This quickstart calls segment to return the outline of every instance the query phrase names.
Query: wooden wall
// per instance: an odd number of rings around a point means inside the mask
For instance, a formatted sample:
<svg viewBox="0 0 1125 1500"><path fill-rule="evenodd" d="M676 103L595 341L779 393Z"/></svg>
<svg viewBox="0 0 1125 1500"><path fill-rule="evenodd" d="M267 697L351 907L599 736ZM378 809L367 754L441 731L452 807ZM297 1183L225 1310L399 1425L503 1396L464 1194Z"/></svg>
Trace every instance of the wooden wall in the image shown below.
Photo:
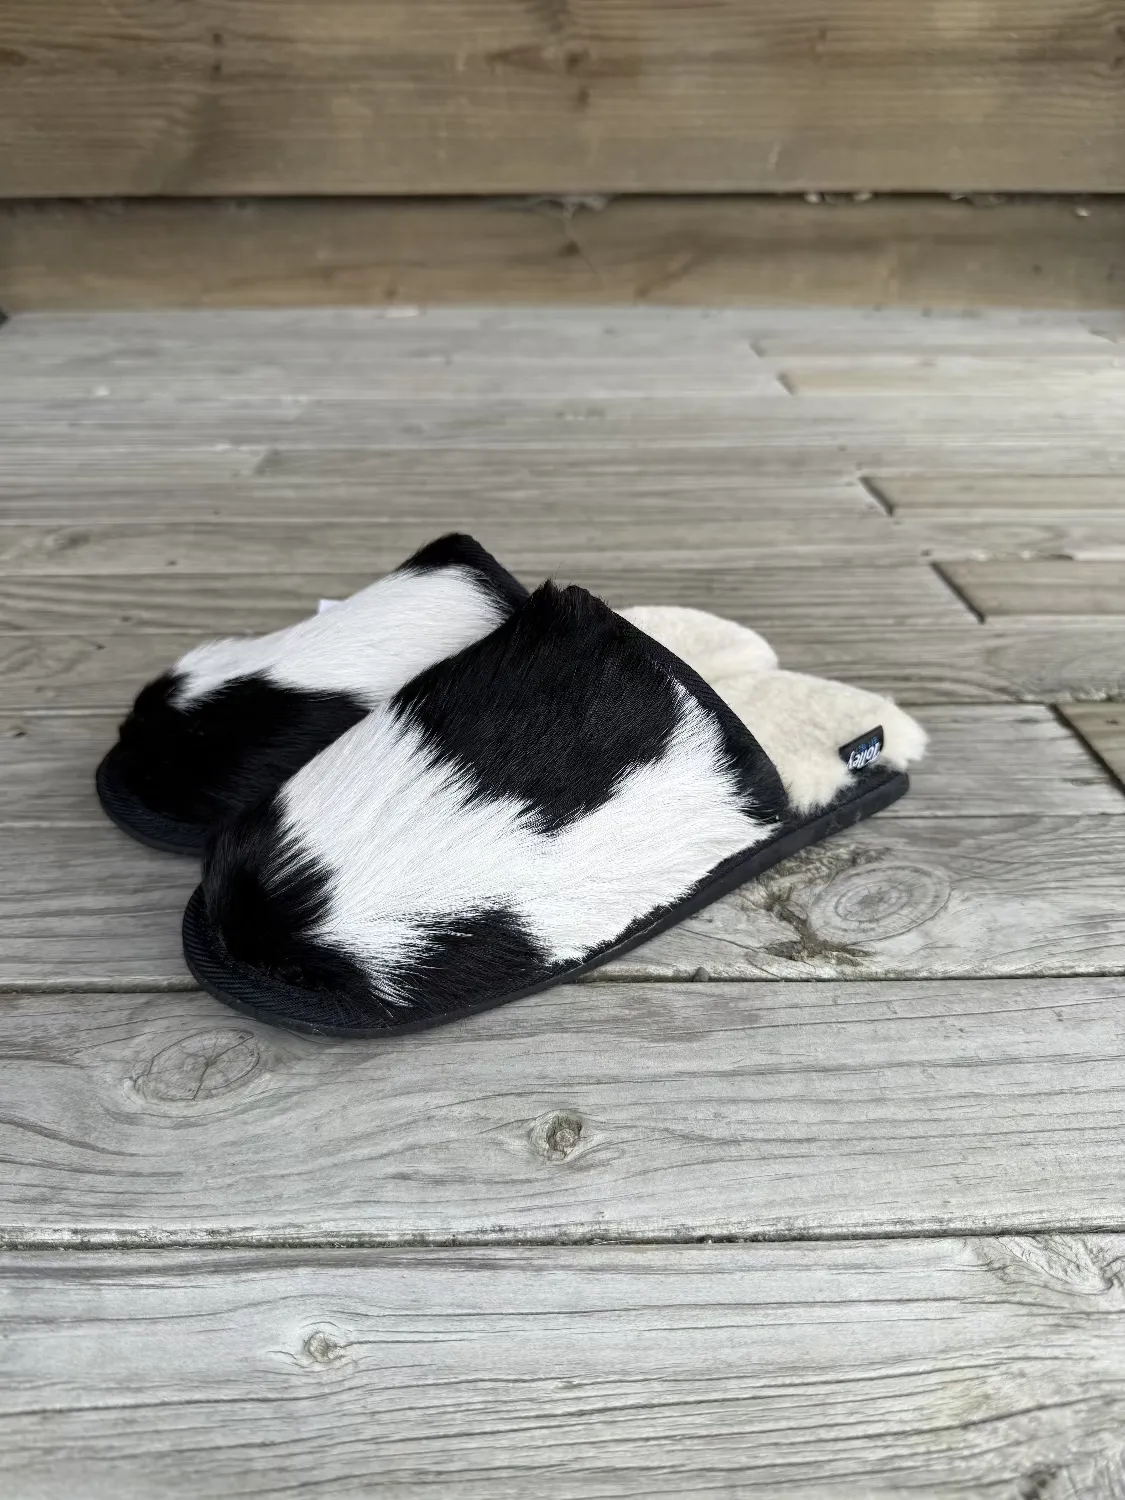
<svg viewBox="0 0 1125 1500"><path fill-rule="evenodd" d="M734 192L814 189L1098 191L1125 190L1125 5L1116 0L481 0L5 0L0 9L0 196L361 193Z"/></svg>
<svg viewBox="0 0 1125 1500"><path fill-rule="evenodd" d="M4 0L0 7L0 199L270 198L860 193L1125 193L1125 0L290 0ZM758 276L745 225L766 225L765 209L752 208L736 221L741 269L731 295L774 295L776 270ZM142 275L154 219L118 222L117 281ZM0 300L14 301L7 265L19 260L32 221L8 217L0 227ZM427 220L400 203L394 210L410 258L433 258ZM901 244L905 220L858 217L858 238ZM300 209L267 222L282 261L292 255ZM1120 297L1113 257L1098 250L1093 280ZM470 295L477 278L471 264L448 273L451 295ZM382 252L361 290L366 298L387 296ZM574 284L576 267L560 264L546 282L547 296ZM878 278L872 262L844 295L870 295ZM1071 300L1066 276L1056 292L1048 274L1035 300ZM215 219L209 207L187 233L197 248ZM664 217L662 234L696 210L688 202ZM980 295L981 277L972 275L949 298ZM472 263L495 233L470 233ZM903 296L899 276L883 273L885 297ZM775 267L786 248L784 217L781 238L762 264ZM630 264L646 259L640 240L625 253ZM1011 238L998 222L996 259ZM92 218L78 239L102 235Z"/></svg>

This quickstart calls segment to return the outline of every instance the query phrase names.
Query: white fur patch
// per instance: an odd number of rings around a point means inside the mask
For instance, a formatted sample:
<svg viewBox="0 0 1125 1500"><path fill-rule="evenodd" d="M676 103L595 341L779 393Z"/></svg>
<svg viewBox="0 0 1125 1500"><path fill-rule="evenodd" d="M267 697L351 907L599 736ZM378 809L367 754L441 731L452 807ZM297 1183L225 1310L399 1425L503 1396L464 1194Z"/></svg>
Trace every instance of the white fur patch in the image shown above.
<svg viewBox="0 0 1125 1500"><path fill-rule="evenodd" d="M552 833L538 831L533 810L512 799L470 799L468 783L449 764L432 762L416 729L386 706L372 712L290 780L280 792L284 849L290 859L310 853L330 871L328 911L311 936L338 946L359 961L388 998L394 998L396 969L420 955L427 943L418 920L445 920L493 906L515 911L554 962L576 962L607 945L645 913L676 901L723 860L768 838L774 827L743 812L723 760L719 732L711 719L681 689L679 723L661 759L628 772L605 804Z"/></svg>
<svg viewBox="0 0 1125 1500"><path fill-rule="evenodd" d="M420 671L486 635L507 616L506 608L471 569L456 565L425 571L399 570L329 609L287 628L261 637L224 639L197 647L180 659L175 668L183 680L175 701L181 705L206 696L236 678L257 672L279 686L304 690L346 692L371 707L383 702Z"/></svg>

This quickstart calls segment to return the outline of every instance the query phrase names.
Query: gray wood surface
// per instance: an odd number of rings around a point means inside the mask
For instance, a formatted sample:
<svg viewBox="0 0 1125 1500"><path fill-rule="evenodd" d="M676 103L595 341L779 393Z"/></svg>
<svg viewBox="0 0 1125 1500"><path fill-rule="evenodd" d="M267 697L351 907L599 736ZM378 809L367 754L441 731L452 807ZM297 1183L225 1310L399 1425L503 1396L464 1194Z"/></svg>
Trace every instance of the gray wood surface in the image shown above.
<svg viewBox="0 0 1125 1500"><path fill-rule="evenodd" d="M672 591L715 576L718 589L732 593L731 610L739 607L738 585L762 596L766 610L777 597L791 599L790 610L799 610L805 594L805 620L815 624L813 592L826 594L826 608L843 599L854 610L861 588L878 584L892 618L907 622L904 601L914 594L920 623L961 618L928 568L908 557L880 554L883 542L894 548L893 528L886 517L833 508L805 516L803 527L794 513L767 515L758 526L753 515L701 516L688 544L679 522L652 514L652 508L638 506L634 515L572 521L491 517L482 524L462 516L462 529L470 529L512 569L535 583L550 574L584 577L594 589L626 588L634 577L651 587L654 575L669 578ZM457 528L452 517L418 519L399 525L261 519L250 522L124 522L56 526L0 525L0 578L108 575L115 582L132 573L161 584L168 573L236 575L227 588L237 598L237 575L261 573L293 578L294 565L313 575L339 574L338 587L354 590L390 570L436 534ZM764 569L755 533L761 533L770 566ZM856 555L867 541L874 557Z"/></svg>
<svg viewBox="0 0 1125 1500"><path fill-rule="evenodd" d="M1033 559L953 562L947 565L947 574L965 596L986 619L1013 616L1065 615L1074 617L1125 616L1125 558L1118 560Z"/></svg>
<svg viewBox="0 0 1125 1500"><path fill-rule="evenodd" d="M1043 396L1119 398L1125 393L1125 367L1115 351L1101 354L1059 355L1037 362L1026 356L1021 359L917 356L868 359L845 358L782 362L779 372L788 389L798 395L819 395L909 397L981 393L993 398Z"/></svg>
<svg viewBox="0 0 1125 1500"><path fill-rule="evenodd" d="M1125 787L1125 704L1119 703L1075 703L1062 706L1061 711L1067 720L1083 737Z"/></svg>
<svg viewBox="0 0 1125 1500"><path fill-rule="evenodd" d="M1125 965L1125 915L1118 896L1125 873L1125 846L1114 818L960 818L913 820L905 815L896 820L871 821L849 835L806 851L612 965L620 977L668 978L839 977L1116 973Z"/></svg>
<svg viewBox="0 0 1125 1500"><path fill-rule="evenodd" d="M921 511L994 512L1021 515L1043 511L1057 514L1070 512L1120 515L1125 503L1125 476L1118 474L1058 474L1015 473L947 476L923 474L872 476L872 482L896 513Z"/></svg>
<svg viewBox="0 0 1125 1500"><path fill-rule="evenodd" d="M344 446L307 449L235 447L155 448L140 435L125 450L91 453L83 464L81 451L48 451L12 441L0 465L0 520L30 525L164 519L175 523L203 521L361 522L380 531L418 522L476 526L508 519L549 529L565 505L567 518L584 525L621 523L633 515L666 525L687 507L703 522L737 522L745 512L778 526L790 519L786 542L797 547L803 539L794 521L804 510L824 520L835 514L862 522L882 509L852 475L763 469L738 445L707 451L668 448L655 455L627 448L572 452L567 462L556 448L519 453L493 448L420 453L394 448ZM863 542L875 542L869 525Z"/></svg>
<svg viewBox="0 0 1125 1500"><path fill-rule="evenodd" d="M0 1418L8 1493L21 1500L91 1497L316 1494L347 1496L438 1494L464 1500L707 1495L853 1497L916 1494L943 1500L1060 1496L1112 1500L1122 1479L1121 1238L1102 1236L681 1247L260 1253L5 1256L0 1261L6 1357L0 1373Z"/></svg>
<svg viewBox="0 0 1125 1500"><path fill-rule="evenodd" d="M367 1241L381 1243L695 1239L704 1236L991 1232L1125 1228L1125 1167L1118 1145L1125 1116L1125 1065L1120 1038L1125 979L942 981L601 985L560 988L455 1025L387 1041L331 1042L261 1026L200 993L12 993L0 1005L1 1150L0 1241L12 1247Z"/></svg>

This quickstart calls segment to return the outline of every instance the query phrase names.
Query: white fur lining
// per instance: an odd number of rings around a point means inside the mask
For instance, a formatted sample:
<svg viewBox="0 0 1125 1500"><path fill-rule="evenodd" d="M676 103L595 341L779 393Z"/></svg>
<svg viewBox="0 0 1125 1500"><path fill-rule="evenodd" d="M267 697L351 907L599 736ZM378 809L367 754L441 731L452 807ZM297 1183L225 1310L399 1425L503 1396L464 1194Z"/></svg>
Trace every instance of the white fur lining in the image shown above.
<svg viewBox="0 0 1125 1500"><path fill-rule="evenodd" d="M809 812L828 803L855 778L839 755L839 748L880 725L885 736L882 762L900 771L923 756L928 738L922 727L887 697L832 680L779 670L775 653L759 634L734 622L697 610L667 605L626 609L622 614L685 661L717 691L756 738L775 765L795 810Z"/></svg>
<svg viewBox="0 0 1125 1500"><path fill-rule="evenodd" d="M397 570L328 610L289 627L261 637L224 639L199 646L182 657L174 669L183 679L175 700L181 705L206 696L235 678L256 672L280 686L303 690L347 692L371 707L387 699L420 671L487 634L506 617L507 610L470 568L454 565L422 571Z"/></svg>
<svg viewBox="0 0 1125 1500"><path fill-rule="evenodd" d="M723 758L717 726L682 690L678 726L661 759L629 771L606 803L555 832L541 833L525 807L513 799L472 799L456 768L430 759L415 729L386 706L375 710L292 778L281 791L284 847L289 857L311 854L330 871L328 911L311 934L351 954L392 999L396 969L424 952L428 935L422 923L502 905L517 914L554 962L575 961L610 942L640 916L678 899L722 860L767 838L774 827L743 812Z"/></svg>

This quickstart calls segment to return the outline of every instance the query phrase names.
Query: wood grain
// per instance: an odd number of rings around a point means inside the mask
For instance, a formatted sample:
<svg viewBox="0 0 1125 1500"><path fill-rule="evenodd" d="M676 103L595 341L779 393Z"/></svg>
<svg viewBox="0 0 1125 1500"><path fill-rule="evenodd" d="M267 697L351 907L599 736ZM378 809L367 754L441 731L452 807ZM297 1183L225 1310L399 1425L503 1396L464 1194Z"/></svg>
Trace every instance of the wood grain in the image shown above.
<svg viewBox="0 0 1125 1500"><path fill-rule="evenodd" d="M982 561L992 557L1073 559L1079 561L1125 558L1125 483L1120 474L1059 474L1027 473L963 475L962 474L873 474L865 480L891 511L898 538L913 544L925 555L941 559Z"/></svg>
<svg viewBox="0 0 1125 1500"><path fill-rule="evenodd" d="M1114 395L1010 393L984 397L981 392L889 399L883 394L805 397L621 397L591 402L450 399L366 401L360 389L334 399L223 399L219 380L212 394L187 401L169 394L148 399L80 398L64 401L11 398L0 410L0 438L6 458L21 468L50 444L84 451L104 470L107 450L231 446L305 451L309 465L323 464L323 454L358 448L420 454L503 450L509 462L553 453L564 466L576 455L644 453L650 465L663 450L741 450L748 471L837 478L858 472L919 468L945 472L1088 466L1093 452L1104 467L1125 466L1125 435L1120 428L1120 399Z"/></svg>
<svg viewBox="0 0 1125 1500"><path fill-rule="evenodd" d="M1068 732L1050 710L1040 705L951 706L934 704L920 711L931 739L927 758L911 771L911 797L886 809L883 818L909 817L1125 814L1125 796L1075 735ZM0 717L0 827L104 825L104 818L93 792L93 768L117 735L118 714L43 712ZM1073 711L1105 706L1071 705ZM1109 759L1104 741L1096 747ZM1091 738L1081 719L1074 722Z"/></svg>
<svg viewBox="0 0 1125 1500"><path fill-rule="evenodd" d="M9 994L0 1008L1 1143L6 1165L0 1184L0 1243L29 1247L375 1243L688 1240L714 1236L1081 1231L1122 1227L1125 1171L1117 1146L1125 1119L1121 979L950 981L909 983L601 984L558 989L459 1024L384 1042L331 1042L267 1028L198 993Z"/></svg>
<svg viewBox="0 0 1125 1500"><path fill-rule="evenodd" d="M1121 782L1125 786L1125 703L1072 703L1060 706L1060 711Z"/></svg>
<svg viewBox="0 0 1125 1500"><path fill-rule="evenodd" d="M733 612L748 608L750 594L761 595L763 619L781 612L808 619L814 597L830 615L843 603L857 606L865 586L876 589L889 622L909 622L908 599L915 598L915 623L954 623L961 617L949 594L926 565L894 555L893 533L884 516L828 512L813 532L798 513L764 515L746 506L734 506L718 521L702 515L686 534L682 518L662 525L649 507L638 506L634 516L568 520L565 509L550 520L493 519L472 529L512 569L536 583L548 574L577 579L618 599L632 587L652 589L654 573L668 578L669 596L700 591L713 578L713 591ZM68 612L66 580L91 580L93 614L75 613L75 624L105 625L121 616L112 606L111 588L120 587L125 609L136 595L156 620L154 591L167 579L181 593L225 589L229 609L237 609L240 583L262 595L262 577L278 577L272 608L292 609L292 600L317 599L327 589L351 593L402 563L414 550L449 528L451 522L411 521L402 524L265 521L176 523L166 520L54 526L0 525L0 578L34 582L53 612ZM13 613L32 600L30 590L13 602ZM770 558L764 567L756 538L761 534ZM869 538L874 558L856 556ZM38 619L33 607L24 618L31 629ZM105 602L97 608L98 577Z"/></svg>
<svg viewBox="0 0 1125 1500"><path fill-rule="evenodd" d="M635 0L536 9L505 0L356 4L349 0L277 0L267 5L205 0L187 12L142 0L125 0L108 20L97 0L8 0L0 36L8 79L4 95L5 157L0 192L9 197L222 194L699 192L804 189L1112 191L1125 185L1121 98L1111 82L1121 46L1117 5L1087 6L1076 0L1011 0L903 10L884 0L849 0L847 7L732 0L705 9L677 0L656 12Z"/></svg>
<svg viewBox="0 0 1125 1500"><path fill-rule="evenodd" d="M798 396L813 395L866 396L877 393L885 397L915 398L932 395L974 394L994 398L1025 394L1041 398L1055 394L1061 397L1120 398L1125 391L1125 364L1109 354L1058 356L1046 360L918 356L869 358L824 359L814 362L785 361L778 369L788 389Z"/></svg>
<svg viewBox="0 0 1125 1500"><path fill-rule="evenodd" d="M94 769L116 737L119 715L55 714L0 716L0 826L16 827L102 825L105 820L94 793Z"/></svg>
<svg viewBox="0 0 1125 1500"><path fill-rule="evenodd" d="M77 826L27 826L6 830L0 860L0 983L45 986L190 988L193 984L183 959L179 930L185 905L199 878L199 862L143 848L102 819L91 817Z"/></svg>
<svg viewBox="0 0 1125 1500"><path fill-rule="evenodd" d="M898 819L873 820L849 834L810 849L611 965L620 978L888 977L901 976L1118 973L1125 962L1125 916L1118 900L1125 859L1116 819L1000 818L911 820L905 813Z"/></svg>
<svg viewBox="0 0 1125 1500"><path fill-rule="evenodd" d="M1097 815L910 817L908 805L896 818L880 818L803 853L597 973L597 985L620 979L904 978L1125 973L1125 915L1119 898L1125 876L1125 844L1118 818ZM141 849L108 824L7 829L0 866L0 984L18 987L181 987L189 983L180 945L180 916L199 874L195 864ZM946 780L946 795L957 795L952 773Z"/></svg>
<svg viewBox="0 0 1125 1500"><path fill-rule="evenodd" d="M262 633L314 613L319 597L345 598L398 564L434 533L415 527L387 544L369 528L262 525L176 526L139 524L30 534L22 528L0 527L0 616L6 629L119 630L127 626L195 631L200 635ZM853 553L780 554L765 562L751 543L755 525L749 521L744 544L721 545L722 528L700 527L699 546L675 546L677 529L643 536L639 547L629 548L629 527L592 527L585 546L566 541L566 526L555 527L555 546L524 543L519 526L479 528L478 538L533 587L549 575L561 582L578 581L619 609L639 602L701 605L725 616L749 619L766 635L798 627L826 633L859 619L875 597L886 628L959 628L972 618L931 569L919 563L870 563ZM317 572L294 574L285 571L297 559ZM363 555L370 559L370 572L351 572Z"/></svg>
<svg viewBox="0 0 1125 1500"><path fill-rule="evenodd" d="M344 1497L435 1492L465 1500L534 1494L553 1500L593 1496L815 1495L828 1500L910 1491L944 1500L1039 1493L1109 1499L1122 1478L1121 1264L1125 1250L1119 1237L1030 1237L771 1245L336 1252L4 1256L0 1264L6 1356L0 1391L7 1482L19 1500L78 1493L92 1497L274 1495L302 1487Z"/></svg>
<svg viewBox="0 0 1125 1500"><path fill-rule="evenodd" d="M949 562L945 570L963 594L985 618L1058 615L1080 617L1110 616L1118 619L1125 615L1125 558L1119 559L1032 559Z"/></svg>
<svg viewBox="0 0 1125 1500"><path fill-rule="evenodd" d="M895 513L938 512L992 512L1025 516L1042 512L1063 516L1069 513L1121 515L1125 510L1125 475L1119 474L994 474L928 474L872 475L867 478Z"/></svg>
<svg viewBox="0 0 1125 1500"><path fill-rule="evenodd" d="M904 197L812 204L795 197L631 197L580 202L315 198L295 199L0 203L0 306L16 311L34 308L219 307L476 302L597 304L765 305L1014 306L1105 308L1122 306L1125 205L1116 199L1067 200L1016 200L983 207L946 198ZM806 332L777 334L764 351L801 353L824 347ZM964 348L965 326L937 330L950 353ZM1054 341L1077 351L1097 345L1090 334ZM918 347L917 327L899 342Z"/></svg>
<svg viewBox="0 0 1125 1500"><path fill-rule="evenodd" d="M457 522L475 527L502 521L550 526L553 518L586 526L638 517L643 522L671 522L688 506L699 524L737 519L743 509L755 515L769 544L769 526L790 522L783 538L789 547L802 545L796 519L810 513L821 523L846 515L867 547L878 546L869 518L882 510L850 474L763 472L742 449L663 451L657 458L635 451L574 452L564 463L555 449L519 454L494 449L438 450L424 457L397 449L239 450L233 454L256 472L232 475L208 461L228 456L202 450L155 449L141 440L119 453L91 451L84 467L80 452L7 449L0 464L0 520L7 523L109 522L163 517L170 521L326 521L398 526L424 522L436 531Z"/></svg>

